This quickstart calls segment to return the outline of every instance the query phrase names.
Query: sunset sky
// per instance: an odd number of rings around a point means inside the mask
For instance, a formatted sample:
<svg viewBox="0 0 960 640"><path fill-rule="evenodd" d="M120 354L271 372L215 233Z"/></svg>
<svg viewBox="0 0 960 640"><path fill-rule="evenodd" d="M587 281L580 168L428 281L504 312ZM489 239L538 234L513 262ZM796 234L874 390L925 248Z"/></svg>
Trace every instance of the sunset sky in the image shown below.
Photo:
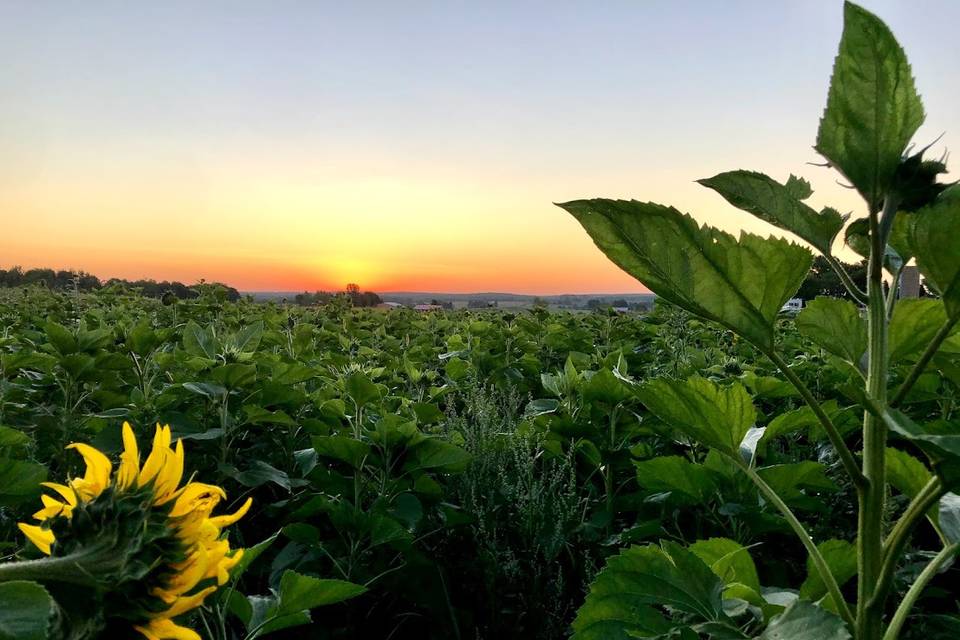
<svg viewBox="0 0 960 640"><path fill-rule="evenodd" d="M582 197L621 197L666 202L727 230L771 231L692 181L733 168L759 169L783 181L791 171L809 178L817 191L811 202L852 211L859 203L827 170L804 164L819 160L812 147L842 26L841 0L699 2L687 1L557 2L18 2L0 0L0 266L80 268L104 277L224 281L242 290L334 290L351 281L377 291L509 291L523 293L635 292L645 289L606 260L572 218L550 203ZM959 1L864 1L887 22L907 50L929 116L917 139L924 144L947 132L933 152L960 146Z"/></svg>

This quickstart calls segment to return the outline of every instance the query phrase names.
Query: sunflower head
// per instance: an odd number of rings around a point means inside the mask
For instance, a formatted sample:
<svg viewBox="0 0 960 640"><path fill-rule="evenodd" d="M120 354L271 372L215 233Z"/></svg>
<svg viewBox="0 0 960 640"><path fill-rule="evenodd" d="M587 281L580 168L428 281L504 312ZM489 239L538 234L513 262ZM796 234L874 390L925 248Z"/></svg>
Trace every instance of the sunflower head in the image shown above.
<svg viewBox="0 0 960 640"><path fill-rule="evenodd" d="M86 464L85 474L64 484L43 483L50 493L41 496L43 507L32 516L39 524L19 523L20 530L47 556L71 561L54 565L62 568L49 576L55 590L69 584L82 586L87 613L94 611L96 634L134 630L151 639L200 639L196 633L175 623L173 619L203 604L204 599L229 580L229 571L242 557L243 549L231 550L222 530L243 516L251 505L249 498L234 514L214 516L212 511L227 494L219 487L191 481L181 486L184 467L184 452L181 440L172 445L170 427L157 425L151 452L141 467L137 441L129 423L123 423L123 451L115 474L110 458L92 446L77 443L69 446L82 456ZM73 567L74 571L62 571L63 566Z"/></svg>

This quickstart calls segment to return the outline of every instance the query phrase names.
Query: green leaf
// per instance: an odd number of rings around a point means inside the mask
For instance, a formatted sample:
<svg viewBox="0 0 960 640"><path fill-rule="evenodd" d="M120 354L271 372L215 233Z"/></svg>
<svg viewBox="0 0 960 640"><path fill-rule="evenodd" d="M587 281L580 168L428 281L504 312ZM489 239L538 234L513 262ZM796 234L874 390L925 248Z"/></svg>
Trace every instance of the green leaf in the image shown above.
<svg viewBox="0 0 960 640"><path fill-rule="evenodd" d="M648 460L635 462L637 480L640 487L651 491L664 492L672 492L686 502L703 503L715 490L713 479L710 473L704 466L693 463L679 456L659 456Z"/></svg>
<svg viewBox="0 0 960 640"><path fill-rule="evenodd" d="M335 435L333 436L317 436L312 439L313 446L319 455L334 458L346 462L356 469L360 466L364 457L370 453L370 446L351 437Z"/></svg>
<svg viewBox="0 0 960 640"><path fill-rule="evenodd" d="M256 380L257 369L255 365L251 365L235 363L230 363L210 370L210 374L214 381L219 383L228 390L233 389L237 389L252 385Z"/></svg>
<svg viewBox="0 0 960 640"><path fill-rule="evenodd" d="M601 402L613 406L630 396L629 391L621 380L614 375L609 369L603 368L592 375L583 388L583 398L586 403Z"/></svg>
<svg viewBox="0 0 960 640"><path fill-rule="evenodd" d="M857 553L855 545L843 540L833 539L819 543L817 547L838 583L840 588L857 573ZM827 588L822 579L812 560L808 557L806 562L807 576L800 589L800 598L807 600L816 601L827 595Z"/></svg>
<svg viewBox="0 0 960 640"><path fill-rule="evenodd" d="M221 346L216 338L212 326L205 329L192 320L188 322L183 331L183 346L185 351L191 355L204 357L212 360L215 359L221 350Z"/></svg>
<svg viewBox="0 0 960 640"><path fill-rule="evenodd" d="M833 242L843 225L843 219L836 210L826 209L821 214L802 202L812 194L808 182L792 176L786 185L782 185L764 174L750 171L739 170L719 174L711 178L698 180L700 184L716 191L731 204L799 237L809 243L825 255L830 255Z"/></svg>
<svg viewBox="0 0 960 640"><path fill-rule="evenodd" d="M41 491L40 483L47 479L47 470L45 466L33 462L0 458L0 506L14 506L37 498Z"/></svg>
<svg viewBox="0 0 960 640"><path fill-rule="evenodd" d="M354 372L348 376L345 382L347 392L357 405L361 406L374 401L380 398L380 391L376 384L371 381L366 375L358 372Z"/></svg>
<svg viewBox="0 0 960 640"><path fill-rule="evenodd" d="M960 245L957 240L960 236L960 191L955 187L946 192L933 204L915 213L910 215L907 236L910 247L915 254L918 267L925 279L925 284L931 287L941 295L948 315L952 318L960 317Z"/></svg>
<svg viewBox="0 0 960 640"><path fill-rule="evenodd" d="M809 460L805 460L800 462L780 464L768 466L757 469L758 475L785 501L789 503L795 502L811 504L812 496L808 495L808 489L814 492L821 491L836 491L836 484L825 475L826 469L823 464Z"/></svg>
<svg viewBox="0 0 960 640"><path fill-rule="evenodd" d="M867 328L858 308L852 301L825 297L817 297L806 306L797 317L796 324L801 334L814 342L827 351L858 367L867 348Z"/></svg>
<svg viewBox="0 0 960 640"><path fill-rule="evenodd" d="M464 470L472 455L460 447L436 438L427 438L413 448L413 459L407 464L408 470L427 469L438 469L452 472Z"/></svg>
<svg viewBox="0 0 960 640"><path fill-rule="evenodd" d="M637 393L649 410L666 423L694 439L730 455L737 455L741 441L756 420L756 411L745 388L738 382L724 388L697 375L685 381L662 378L651 381L641 386Z"/></svg>
<svg viewBox="0 0 960 640"><path fill-rule="evenodd" d="M77 340L73 333L65 327L57 323L50 321L45 324L44 328L48 341L56 350L61 355L68 355L77 351Z"/></svg>
<svg viewBox="0 0 960 640"><path fill-rule="evenodd" d="M341 602L357 596L367 591L366 587L346 581L330 579L321 579L303 575L288 569L283 575L280 582L278 614L282 616L317 607Z"/></svg>
<svg viewBox="0 0 960 640"><path fill-rule="evenodd" d="M775 617L760 636L758 640L848 640L852 637L841 619L836 615L805 600L796 600L789 605L783 613Z"/></svg>
<svg viewBox="0 0 960 640"><path fill-rule="evenodd" d="M252 563L275 542L280 533L279 531L255 545L244 549L242 557L230 572L230 576L232 581L238 580Z"/></svg>
<svg viewBox="0 0 960 640"><path fill-rule="evenodd" d="M724 584L737 583L742 584L759 593L760 585L755 564L747 548L732 540L725 538L712 538L705 540L698 540L688 548L709 566L713 572L723 580Z"/></svg>
<svg viewBox="0 0 960 640"><path fill-rule="evenodd" d="M723 583L701 559L673 542L664 541L661 546L634 546L611 558L592 584L588 595L573 623L573 640L624 640L637 637L654 637L667 632L675 626L653 606L665 605L678 612L691 614L705 622L726 620L722 604Z"/></svg>
<svg viewBox="0 0 960 640"><path fill-rule="evenodd" d="M944 434L933 432L918 424L901 412L891 409L884 413L884 421L890 429L905 438L912 441L926 451L928 454L932 452L942 457L953 457L960 456L960 433L952 434Z"/></svg>
<svg viewBox="0 0 960 640"><path fill-rule="evenodd" d="M888 345L890 361L893 365L904 359L911 359L923 352L934 336L940 329L947 319L943 303L933 299L908 298L897 301L889 324Z"/></svg>
<svg viewBox="0 0 960 640"><path fill-rule="evenodd" d="M886 448L885 453L886 477L888 482L901 493L912 499L932 477L931 473L923 463L906 452L892 448Z"/></svg>
<svg viewBox="0 0 960 640"><path fill-rule="evenodd" d="M0 640L46 640L48 636L48 628L56 610L56 604L44 587L37 583L26 581L11 581L0 584Z"/></svg>
<svg viewBox="0 0 960 640"><path fill-rule="evenodd" d="M924 112L905 54L886 25L873 14L847 1L844 10L844 29L833 71L826 109L820 123L816 147L857 189L871 207L878 208L890 187L906 147L924 119Z"/></svg>
<svg viewBox="0 0 960 640"><path fill-rule="evenodd" d="M635 201L597 199L574 201L559 205L576 218L607 257L658 295L695 314L721 323L762 348L772 348L775 322L781 307L797 290L809 271L813 256L807 249L782 239L766 238L742 232L739 241L729 234L709 227L700 227L694 219L670 207Z"/></svg>

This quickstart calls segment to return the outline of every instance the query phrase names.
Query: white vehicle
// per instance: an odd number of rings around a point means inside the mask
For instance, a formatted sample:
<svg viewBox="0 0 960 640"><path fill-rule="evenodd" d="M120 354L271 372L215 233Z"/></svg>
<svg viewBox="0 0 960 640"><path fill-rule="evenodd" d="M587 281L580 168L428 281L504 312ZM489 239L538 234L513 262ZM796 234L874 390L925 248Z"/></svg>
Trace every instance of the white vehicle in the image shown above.
<svg viewBox="0 0 960 640"><path fill-rule="evenodd" d="M791 298L783 305L780 311L783 313L795 314L800 312L803 307L803 300L800 298Z"/></svg>

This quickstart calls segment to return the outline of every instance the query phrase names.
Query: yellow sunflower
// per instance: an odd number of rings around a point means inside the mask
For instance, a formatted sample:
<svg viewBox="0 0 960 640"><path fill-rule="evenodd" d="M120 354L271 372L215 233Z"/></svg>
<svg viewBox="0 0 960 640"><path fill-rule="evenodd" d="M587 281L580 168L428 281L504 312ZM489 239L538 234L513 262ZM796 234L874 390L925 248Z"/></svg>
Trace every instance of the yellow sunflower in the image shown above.
<svg viewBox="0 0 960 640"><path fill-rule="evenodd" d="M127 605L121 617L150 640L200 640L199 634L174 622L174 618L202 605L204 599L228 581L230 569L241 560L243 549L232 550L221 531L242 517L250 508L250 498L234 514L213 516L212 511L226 495L221 487L190 481L180 487L184 469L184 449L180 439L172 448L170 427L157 425L152 450L141 468L137 441L128 422L122 425L123 452L115 475L110 458L92 446L80 443L68 445L82 456L87 466L84 476L69 480L66 484L42 483L56 495L42 495L43 508L33 515L40 525L20 523L19 528L38 549L50 557L93 557L92 548L100 549L97 562L90 566L103 588L123 593ZM58 578L83 585L86 576Z"/></svg>

